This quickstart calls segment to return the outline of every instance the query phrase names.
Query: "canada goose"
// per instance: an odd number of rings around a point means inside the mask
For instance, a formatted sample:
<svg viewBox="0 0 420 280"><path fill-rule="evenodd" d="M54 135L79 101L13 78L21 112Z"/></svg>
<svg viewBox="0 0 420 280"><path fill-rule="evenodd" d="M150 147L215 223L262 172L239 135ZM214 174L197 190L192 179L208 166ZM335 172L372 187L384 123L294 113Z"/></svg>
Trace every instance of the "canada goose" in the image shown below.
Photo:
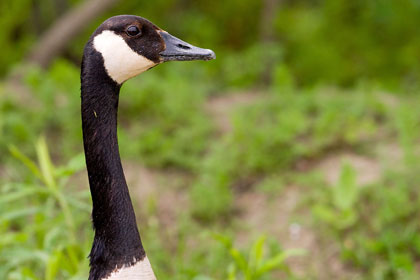
<svg viewBox="0 0 420 280"><path fill-rule="evenodd" d="M122 15L110 18L100 25L92 35L84 48L81 73L81 105L83 138L86 162L93 205L92 217L95 234L90 256L90 269L89 280L96 280L105 279L109 280L124 279L149 280L156 279L142 244L136 223L135 215L123 171L119 153L117 137L117 116L119 93L122 84L127 80L165 61L210 60L215 58L214 52L208 49L202 49L191 45L171 35L144 18L130 15Z"/></svg>

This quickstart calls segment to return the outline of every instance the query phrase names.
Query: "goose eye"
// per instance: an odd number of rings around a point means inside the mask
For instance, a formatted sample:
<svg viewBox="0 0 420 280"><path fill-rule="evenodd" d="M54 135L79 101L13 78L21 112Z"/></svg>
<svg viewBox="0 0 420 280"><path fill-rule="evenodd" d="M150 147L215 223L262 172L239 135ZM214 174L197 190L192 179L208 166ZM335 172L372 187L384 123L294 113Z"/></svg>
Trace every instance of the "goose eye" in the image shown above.
<svg viewBox="0 0 420 280"><path fill-rule="evenodd" d="M129 26L126 31L126 33L130 36L135 36L141 33L140 32L140 31L138 27L136 26Z"/></svg>

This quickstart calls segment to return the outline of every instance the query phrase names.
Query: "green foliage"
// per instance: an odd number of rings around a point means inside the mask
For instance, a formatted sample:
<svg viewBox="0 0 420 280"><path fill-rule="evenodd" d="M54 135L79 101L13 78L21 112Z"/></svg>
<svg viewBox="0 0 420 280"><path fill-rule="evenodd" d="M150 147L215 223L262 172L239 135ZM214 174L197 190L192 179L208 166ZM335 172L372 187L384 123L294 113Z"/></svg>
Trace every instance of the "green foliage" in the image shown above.
<svg viewBox="0 0 420 280"><path fill-rule="evenodd" d="M42 133L47 131L56 135L67 134L74 141L57 141L55 146L57 150L62 150L66 151L75 149L77 139L81 139L80 125L81 125L78 108L79 106L79 72L77 68L65 61L61 60L55 63L49 71L45 72L35 68L24 69L24 77L26 89L21 91L10 88L2 90L0 97L0 116L3 116L0 128L3 136L0 142L0 157L7 155L7 144L13 143L26 153L32 150L31 141ZM68 156L75 152L67 153Z"/></svg>
<svg viewBox="0 0 420 280"><path fill-rule="evenodd" d="M259 84L262 77L268 66L269 65L275 65L281 62L281 49L277 46L273 44L256 44L238 53L234 52L224 57L224 62L221 71L222 75L219 77L219 81L229 87L247 87Z"/></svg>
<svg viewBox="0 0 420 280"><path fill-rule="evenodd" d="M0 75L3 76L12 64L21 59L31 44L34 36L29 32L19 29L23 27L30 15L32 1L28 0L19 0L15 1L0 1L0 24L2 27L2 31L0 35L0 43L2 47L2 51L0 57Z"/></svg>
<svg viewBox="0 0 420 280"><path fill-rule="evenodd" d="M11 145L10 150L12 155L28 168L29 174L25 181L4 184L0 190L2 194L0 204L0 231L3 238L0 244L0 261L2 265L0 269L0 278L5 279L84 279L87 272L87 261L86 257L90 244L91 235L88 218L90 207L86 200L88 194L87 189L82 191L72 188L72 196L66 195L68 191L67 182L70 176L84 167L84 155L77 155L64 166L54 166L51 161L46 142L44 138L39 138L36 144L37 162L33 161L22 153L17 147Z"/></svg>
<svg viewBox="0 0 420 280"><path fill-rule="evenodd" d="M320 262L329 279L418 279L420 255L419 196L419 102L420 4L414 0L365 1L361 0L283 1L274 14L272 36L264 38L265 1L196 1L122 1L106 15L98 19L68 46L64 57L58 58L46 71L20 63L42 33L67 10L82 1L17 0L0 3L1 34L0 75L6 77L13 72L18 77L0 82L0 279L86 279L88 267L87 258L92 239L89 192L79 182L76 172L84 167L81 138L79 64L83 45L94 29L108 16L127 13L143 15L183 40L216 50L217 60L210 62L170 63L143 74L122 86L119 114L119 142L122 156L161 173L174 173L175 180L182 177L183 186L176 190L183 199L178 212L161 223L158 202L149 196L140 212L142 237L158 279L190 280L241 279L321 279L315 267ZM260 237L249 246L241 246L245 235L261 236L266 232L280 238L280 243L288 243L290 220L302 223L303 232L312 231L316 244L305 253L309 262L303 264L298 277L285 259L297 251L282 249L277 241ZM228 95L233 88L237 93L258 91L253 101L228 111L232 128L221 135L206 109L207 97ZM347 160L340 163L337 183L329 184L317 167L325 160L343 153L366 157L378 164L380 171L370 184L361 183L363 175L358 164ZM262 206L250 205L250 210L261 214L250 218L240 203L243 194L267 197ZM332 257L342 270L339 275L329 275ZM271 214L275 219L258 223L255 227L252 221ZM296 202L287 195L292 189L297 192Z"/></svg>
<svg viewBox="0 0 420 280"><path fill-rule="evenodd" d="M418 245L420 228L415 217L419 211L419 194L417 183L419 179L418 172L418 153L412 143L418 139L414 127L418 126L419 117L409 110L411 102L399 106L392 110L393 120L395 124L394 128L398 133L404 157L400 163L392 162L389 170L384 170L383 177L376 183L364 186L356 184L357 172L349 165L344 163L338 184L323 189L312 209L315 218L321 222L321 229L340 243L342 258L355 266L365 270L364 279L418 279L418 272L415 268L415 263L419 257Z"/></svg>
<svg viewBox="0 0 420 280"><path fill-rule="evenodd" d="M404 153L404 159L407 166L415 165L417 163L418 153L415 149L416 142L419 136L418 130L417 129L419 116L417 110L412 106L415 104L403 104L397 108L397 111L395 120L396 126L398 130L398 139L400 144L403 149Z"/></svg>
<svg viewBox="0 0 420 280"><path fill-rule="evenodd" d="M234 247L232 239L225 236L217 235L214 237L219 240L227 249L232 259L232 263L228 267L228 279L231 280L240 280L238 279L251 280L266 279L266 277L272 270L281 269L290 274L285 263L286 259L293 256L298 256L304 253L302 250L295 250L291 249L278 252L275 254L271 253L268 257L265 254L265 248L266 238L263 236L259 237L252 245L247 255L244 254Z"/></svg>
<svg viewBox="0 0 420 280"><path fill-rule="evenodd" d="M273 13L274 26L264 24L266 15L263 1L250 0L242 1L213 1L211 6L205 1L173 1L163 0L139 3L127 0L122 0L106 15L94 21L66 50L66 55L78 63L82 52L82 46L95 28L108 16L119 14L137 14L150 19L163 28L189 42L215 49L220 61L204 66L225 86L248 86L267 82L264 76L256 74L284 62L300 85L315 85L321 83L330 83L348 86L356 84L360 79L381 82L392 88L404 87L409 89L418 88L420 69L417 62L420 51L420 32L417 27L420 23L420 6L416 0L391 0L387 1L361 0L283 1ZM0 57L0 74L5 75L12 65L23 59L41 33L62 16L62 13L80 3L80 1L57 1L45 0L34 3L27 0L19 0L11 2L4 1L0 4L2 33L0 37L0 42L3 47ZM263 38L262 31L272 30L273 35L269 45ZM280 52L284 61L278 60Z"/></svg>
<svg viewBox="0 0 420 280"><path fill-rule="evenodd" d="M357 172L350 163L343 163L337 184L328 187L318 182L308 195L312 196L311 210L318 228L326 238L333 238L341 247L342 259L365 271L363 280L373 277L396 279L414 279L418 276L414 264L419 257L417 250L420 231L416 217L420 210L419 206L417 185L418 179L418 128L420 117L412 106L417 103L417 98L399 99L397 103L388 101L388 97L370 93L364 87L349 93L326 89L316 89L299 94L289 87L287 94L266 96L264 100L243 108L235 113L232 119L234 127L207 155L197 180L192 189L193 214L203 221L215 221L232 214L233 207L231 198L225 200L226 194L232 195L232 187L237 188L249 184L256 178L276 178L278 173L283 174L293 172L294 166L303 160L313 160L324 156L332 150L349 149L360 152L372 153L372 144L380 137L396 137L402 149L404 161L399 164L390 161L390 168L377 183L366 186L362 186L357 183ZM284 180L273 184L287 184L293 177L283 175ZM298 183L314 185L314 181L309 178Z"/></svg>
<svg viewBox="0 0 420 280"><path fill-rule="evenodd" d="M192 170L198 163L208 142L211 130L211 124L201 108L204 100L204 95L208 88L200 84L198 78L194 83L194 77L201 77L202 73L194 73L191 67L174 65L174 67L160 71L146 73L133 81L128 82L123 88L124 96L121 97L120 114L123 124L134 119L140 119L143 123L128 126L126 131L120 130L122 155L140 155L146 164L153 166L168 167L175 166ZM179 75L184 75L192 79L179 79ZM132 142L132 138L142 139L136 142ZM164 79L165 83L160 82Z"/></svg>
<svg viewBox="0 0 420 280"><path fill-rule="evenodd" d="M418 64L413 60L420 47L418 30L413 27L419 24L420 7L416 1L407 0L375 1L366 1L324 0L314 4L309 2L299 5L291 5L280 11L276 21L277 30L287 44L286 58L292 71L302 84L309 84L323 82L337 83L345 85L353 84L362 77L367 79L380 80L384 83L394 87L403 84L409 87L418 84L419 72Z"/></svg>
<svg viewBox="0 0 420 280"><path fill-rule="evenodd" d="M339 181L337 185L332 187L332 189L327 191L326 201L316 204L313 208L313 212L315 217L328 224L336 230L344 230L354 225L358 219L357 212L353 211L355 206L358 201L358 196L361 190L359 186L356 183L356 173L352 166L346 163L341 166L341 172Z"/></svg>
<svg viewBox="0 0 420 280"><path fill-rule="evenodd" d="M335 235L342 247L342 258L366 270L366 279L377 277L381 279L415 279L419 276L414 267L414 263L419 256L418 245L420 225L413 218L419 210L418 191L416 185L409 182L419 175L404 173L390 173L382 181L363 190L356 204L349 208L350 213L358 218L359 222L350 224L354 228L350 231L337 233Z"/></svg>
<svg viewBox="0 0 420 280"><path fill-rule="evenodd" d="M211 150L212 152L208 155L200 166L198 179L193 185L190 191L190 197L193 204L192 207L192 214L203 221L213 221L219 218L225 217L230 213L232 205L232 191L230 187L234 179L231 172L233 167L232 165L233 161L230 154L226 153L227 146L222 143Z"/></svg>
<svg viewBox="0 0 420 280"><path fill-rule="evenodd" d="M371 95L360 92L335 94L325 89L318 89L302 93L292 92L279 95L275 93L265 97L263 100L236 112L233 117L233 129L218 146L209 153L199 171L200 175L192 190L192 194L194 205L193 211L195 215L204 220L211 220L224 215L231 210L230 190L229 186L238 182L245 182L271 173L280 170L287 171L301 160L320 157L326 150L343 147L353 147L362 146L364 141L375 136L378 128L381 124L380 120L388 118L388 112L384 110L385 104Z"/></svg>

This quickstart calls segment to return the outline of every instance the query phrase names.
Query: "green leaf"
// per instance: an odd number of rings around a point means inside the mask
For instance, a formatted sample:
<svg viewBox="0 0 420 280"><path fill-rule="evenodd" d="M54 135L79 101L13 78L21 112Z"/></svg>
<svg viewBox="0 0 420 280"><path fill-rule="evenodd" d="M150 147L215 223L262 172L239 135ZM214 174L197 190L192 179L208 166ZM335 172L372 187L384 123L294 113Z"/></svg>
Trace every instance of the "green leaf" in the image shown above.
<svg viewBox="0 0 420 280"><path fill-rule="evenodd" d="M85 168L85 157L83 153L79 153L79 154L75 156L64 166L55 169L55 177L59 178L62 177L67 177L73 175L74 173L79 171Z"/></svg>
<svg viewBox="0 0 420 280"><path fill-rule="evenodd" d="M54 168L49 155L47 144L44 137L42 135L38 140L36 144L36 150L43 180L47 186L51 189L56 189L56 183L54 177Z"/></svg>
<svg viewBox="0 0 420 280"><path fill-rule="evenodd" d="M215 233L213 233L211 234L213 238L222 244L228 249L231 249L233 246L232 239L228 236L226 236L221 234Z"/></svg>
<svg viewBox="0 0 420 280"><path fill-rule="evenodd" d="M236 274L236 267L234 263L230 263L227 270L228 274L228 280L235 280L237 279Z"/></svg>
<svg viewBox="0 0 420 280"><path fill-rule="evenodd" d="M62 252L58 250L55 250L52 255L50 255L47 262L45 276L45 280L52 280L56 279L57 275L60 265L60 263L62 259Z"/></svg>
<svg viewBox="0 0 420 280"><path fill-rule="evenodd" d="M234 248L231 248L229 251L231 255L234 260L237 267L244 273L248 273L248 264L245 258L240 252L240 251Z"/></svg>
<svg viewBox="0 0 420 280"><path fill-rule="evenodd" d="M213 280L213 278L203 275L197 275L199 276L195 276L192 280Z"/></svg>
<svg viewBox="0 0 420 280"><path fill-rule="evenodd" d="M400 253L392 253L391 255L391 259L390 259L392 266L396 269L401 269L407 271L412 271L414 268L415 263L414 262L415 260L411 257L409 253L406 253L402 252Z"/></svg>
<svg viewBox="0 0 420 280"><path fill-rule="evenodd" d="M294 256L300 256L304 255L307 251L300 249L290 249L280 253L266 261L261 265L257 272L257 275L263 275L263 274L278 268L282 268L284 265L284 261L288 258Z"/></svg>
<svg viewBox="0 0 420 280"><path fill-rule="evenodd" d="M36 213L41 211L41 208L39 207L27 207L29 208L20 209L2 213L0 217L0 223L2 223L5 221L17 219L21 217L22 217L35 214Z"/></svg>
<svg viewBox="0 0 420 280"><path fill-rule="evenodd" d="M335 206L340 209L343 210L351 208L355 203L357 201L359 190L356 183L356 172L352 166L348 163L344 163L341 168L341 172L340 177L338 184L334 187L333 192L333 201Z"/></svg>
<svg viewBox="0 0 420 280"><path fill-rule="evenodd" d="M251 249L249 256L249 264L250 268L254 271L256 271L260 265L263 259L264 248L265 240L266 242L266 237L264 236L260 236L254 243Z"/></svg>
<svg viewBox="0 0 420 280"><path fill-rule="evenodd" d="M19 160L30 169L30 170L34 175L40 179L42 179L42 176L40 171L35 163L21 152L20 151L17 147L13 145L9 145L9 150L12 155Z"/></svg>
<svg viewBox="0 0 420 280"><path fill-rule="evenodd" d="M25 188L11 193L2 195L0 198L0 205L1 205L22 199L27 196L29 196L38 193L46 193L46 190L41 188L40 186L28 187L25 186Z"/></svg>
<svg viewBox="0 0 420 280"><path fill-rule="evenodd" d="M335 220L337 216L337 211L332 207L327 205L321 204L316 204L316 205L312 207L312 211L315 217L325 222L330 224L334 224Z"/></svg>

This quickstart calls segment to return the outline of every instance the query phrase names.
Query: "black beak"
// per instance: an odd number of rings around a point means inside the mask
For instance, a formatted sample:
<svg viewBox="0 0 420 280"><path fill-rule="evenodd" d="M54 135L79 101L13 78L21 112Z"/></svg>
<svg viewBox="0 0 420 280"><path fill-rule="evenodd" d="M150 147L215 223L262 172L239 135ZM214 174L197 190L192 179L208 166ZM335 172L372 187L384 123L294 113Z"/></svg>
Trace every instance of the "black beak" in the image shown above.
<svg viewBox="0 0 420 280"><path fill-rule="evenodd" d="M160 55L164 62L169 61L179 61L202 60L209 60L217 58L215 54L211 49L204 49L196 47L177 38L164 31L161 31L160 34L164 41L166 46L165 50L160 53Z"/></svg>

